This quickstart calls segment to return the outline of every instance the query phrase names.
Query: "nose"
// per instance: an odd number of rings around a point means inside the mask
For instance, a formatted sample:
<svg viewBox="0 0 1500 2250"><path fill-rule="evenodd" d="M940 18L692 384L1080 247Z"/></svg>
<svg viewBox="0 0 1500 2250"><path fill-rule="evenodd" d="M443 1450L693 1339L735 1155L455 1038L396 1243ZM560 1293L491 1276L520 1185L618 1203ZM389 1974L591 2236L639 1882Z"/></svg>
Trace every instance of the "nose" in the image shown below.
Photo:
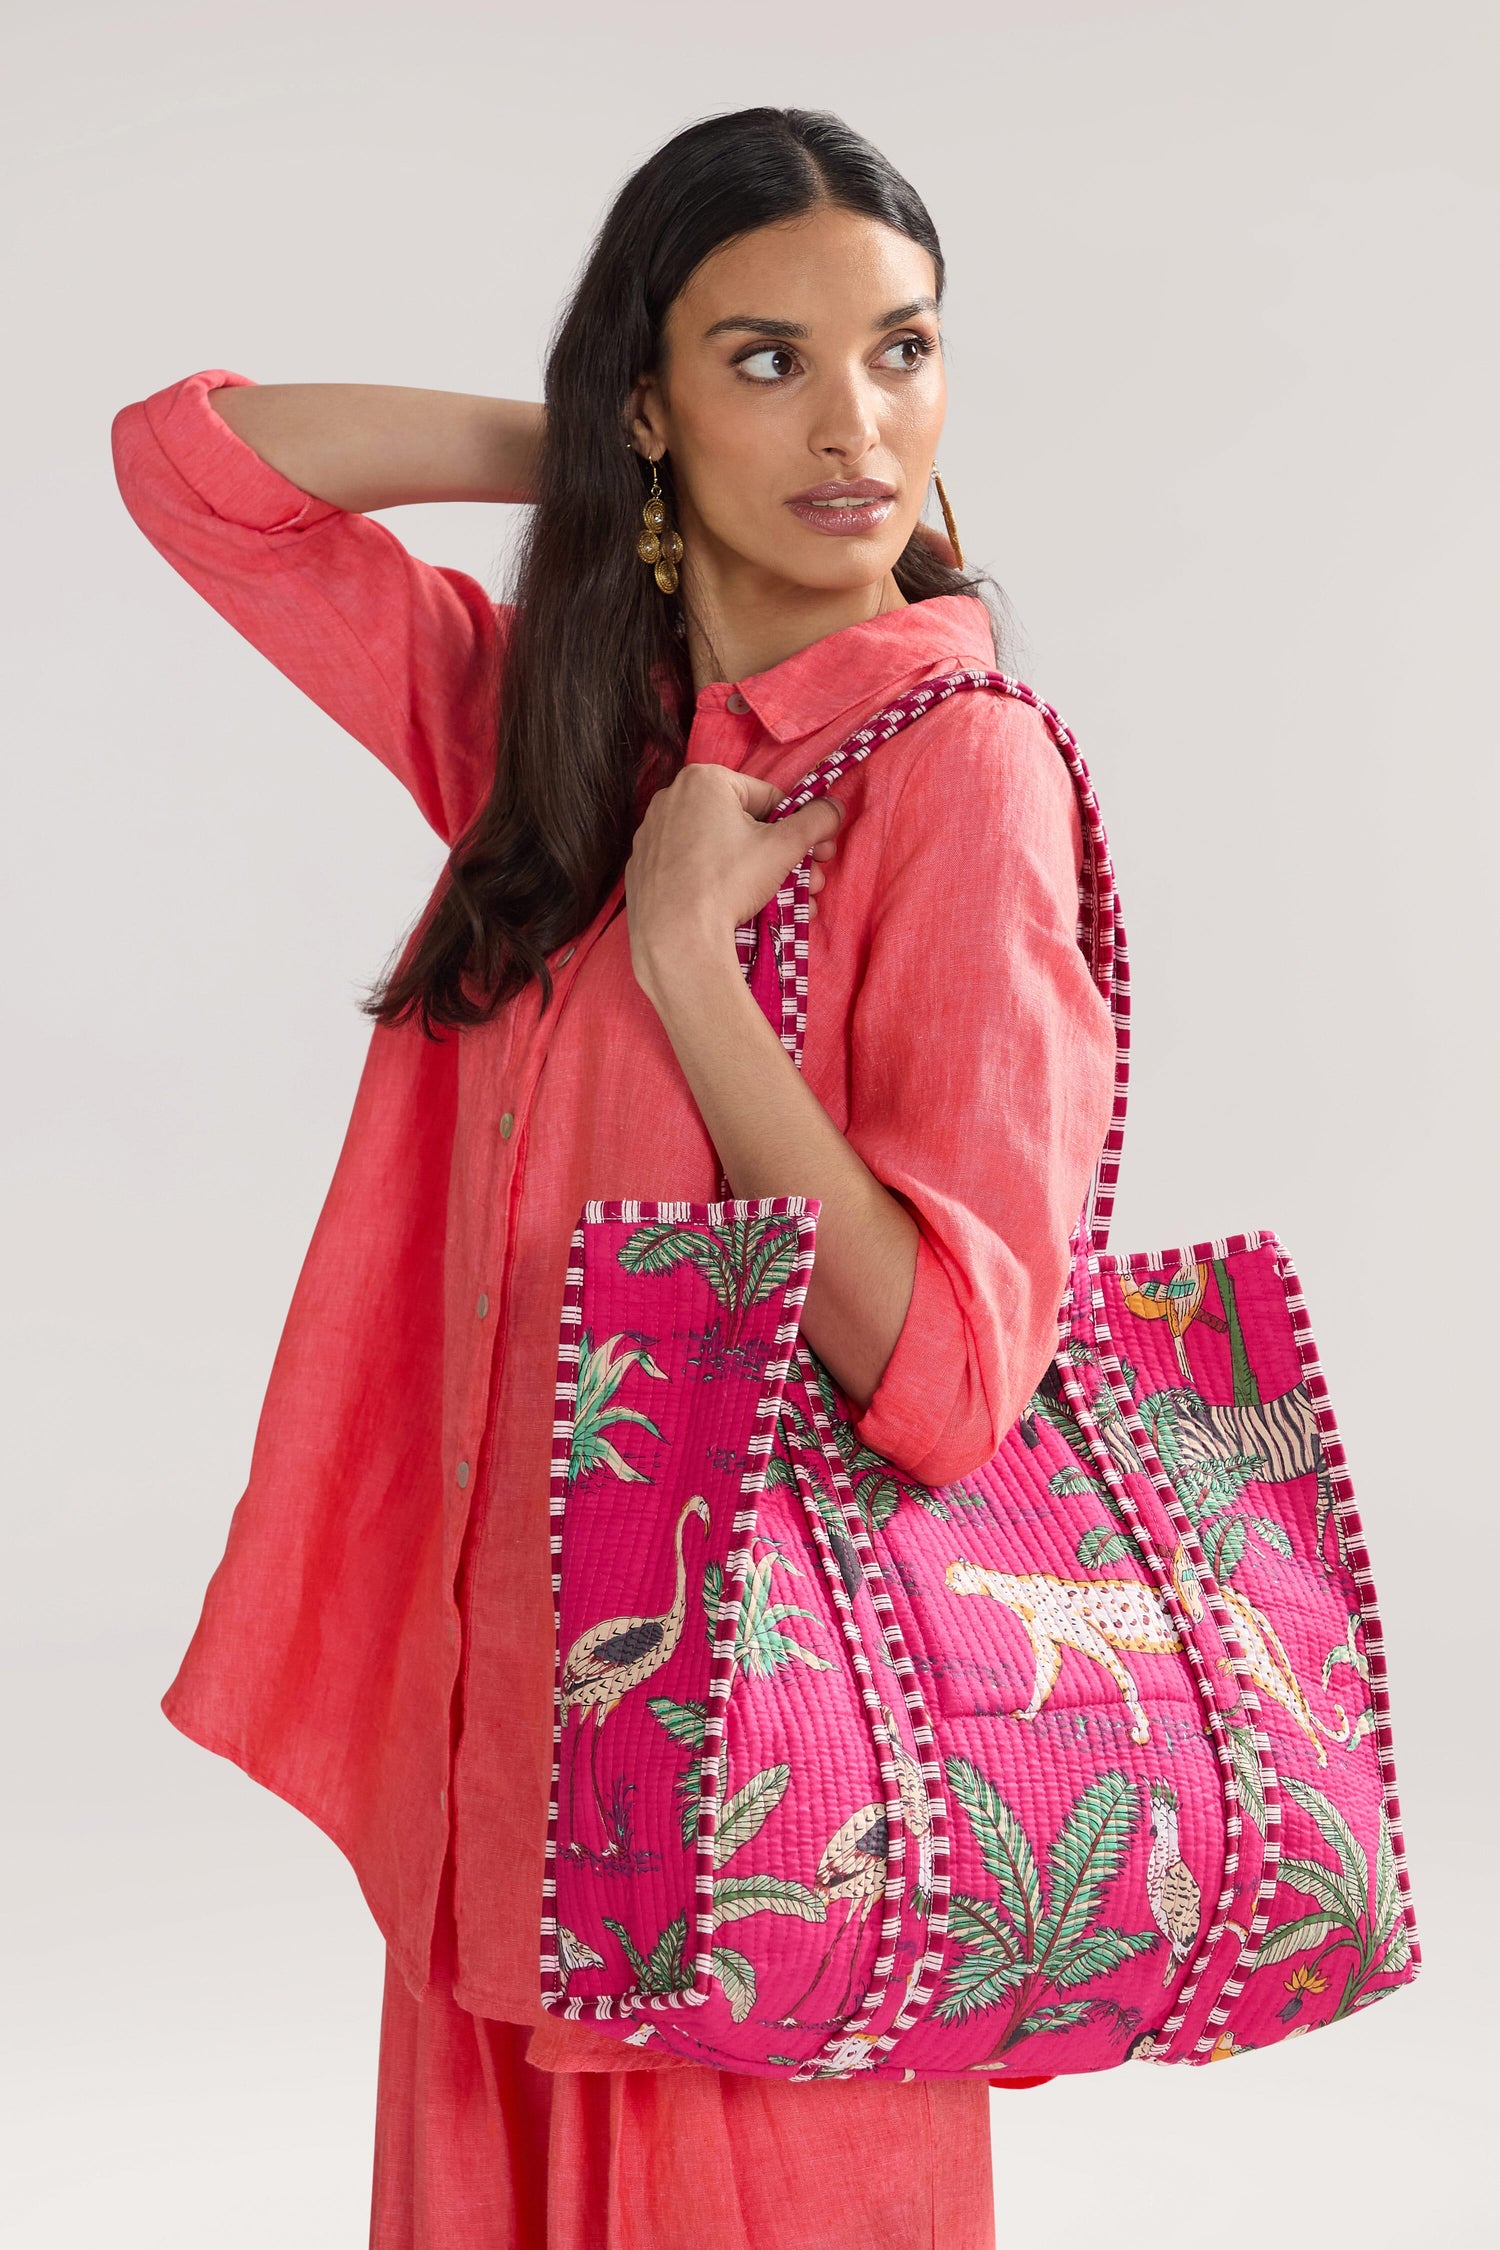
<svg viewBox="0 0 1500 2250"><path fill-rule="evenodd" d="M811 450L831 462L850 467L864 458L880 442L875 390L862 368L853 368L830 378L819 390L809 440Z"/></svg>

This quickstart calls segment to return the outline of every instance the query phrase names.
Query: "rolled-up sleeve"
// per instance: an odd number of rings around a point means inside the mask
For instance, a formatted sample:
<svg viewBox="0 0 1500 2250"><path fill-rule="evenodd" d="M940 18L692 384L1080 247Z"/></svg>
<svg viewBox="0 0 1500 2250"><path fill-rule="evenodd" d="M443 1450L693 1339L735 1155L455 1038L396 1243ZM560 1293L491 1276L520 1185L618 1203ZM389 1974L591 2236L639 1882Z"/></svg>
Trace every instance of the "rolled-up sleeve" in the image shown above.
<svg viewBox="0 0 1500 2250"><path fill-rule="evenodd" d="M920 1231L912 1296L895 1347L867 1407L853 1418L857 1436L921 1484L938 1487L970 1475L992 1456L1026 1405L1055 1348L1057 1313L1068 1275L1068 1243L1111 1118L1115 1053L1112 1021L1076 941L1081 830L1070 777L1039 716L1025 703L976 693L940 707L910 731L924 738L893 806L883 851L865 970L852 1023L850 1140L873 1173L908 1208Z"/></svg>
<svg viewBox="0 0 1500 2250"><path fill-rule="evenodd" d="M230 624L400 780L445 842L460 834L488 794L494 771L497 678L509 612L467 574L414 558L384 523L309 495L263 460L215 411L207 394L251 379L221 368L190 375L117 413L111 431L116 479L129 514L160 553Z"/></svg>

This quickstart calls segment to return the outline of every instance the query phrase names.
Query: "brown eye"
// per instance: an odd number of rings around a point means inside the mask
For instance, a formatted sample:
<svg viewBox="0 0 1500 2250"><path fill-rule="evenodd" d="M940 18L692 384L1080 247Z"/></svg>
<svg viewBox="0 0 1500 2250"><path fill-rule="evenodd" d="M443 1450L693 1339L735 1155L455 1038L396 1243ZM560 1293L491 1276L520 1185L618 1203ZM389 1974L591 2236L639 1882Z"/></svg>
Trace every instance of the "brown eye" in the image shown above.
<svg viewBox="0 0 1500 2250"><path fill-rule="evenodd" d="M900 371L911 371L920 366L925 358L929 356L934 347L930 339L917 335L910 335L899 339L889 346L882 355L883 364L896 367Z"/></svg>
<svg viewBox="0 0 1500 2250"><path fill-rule="evenodd" d="M784 379L795 368L796 362L793 354L783 346L766 346L749 354L738 362L739 371L750 380L758 382L772 382Z"/></svg>

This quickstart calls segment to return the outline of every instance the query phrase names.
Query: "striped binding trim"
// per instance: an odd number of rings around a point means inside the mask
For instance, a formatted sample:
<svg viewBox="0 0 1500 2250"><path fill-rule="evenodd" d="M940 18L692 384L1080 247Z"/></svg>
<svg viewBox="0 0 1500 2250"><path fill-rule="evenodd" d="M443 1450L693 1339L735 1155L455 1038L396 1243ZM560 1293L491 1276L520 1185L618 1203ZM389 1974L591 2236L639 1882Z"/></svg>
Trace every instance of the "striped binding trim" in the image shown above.
<svg viewBox="0 0 1500 2250"><path fill-rule="evenodd" d="M1297 1270L1289 1252L1272 1236L1264 1238L1275 1246L1277 1269L1283 1283L1304 1378L1316 1420L1333 1491L1333 1505L1358 1597L1375 1719L1374 1739L1381 1773L1383 1797L1410 1946L1411 1980L1420 1973L1422 1958L1408 1871L1395 1763L1383 1625L1364 1532L1347 1467L1347 1459L1320 1360Z"/></svg>
<svg viewBox="0 0 1500 2250"><path fill-rule="evenodd" d="M1127 941L1109 847L1092 782L1074 738L1054 709L1019 679L999 671L968 669L920 683L837 745L766 817L771 821L785 818L828 790L842 774L937 705L960 693L984 689L1023 703L1037 712L1066 763L1078 803L1084 844L1077 937L1097 987L1110 1009L1116 1040L1115 1088L1111 1120L1073 1239L1100 1251L1106 1247L1120 1164L1128 1099L1130 1035L1130 986ZM811 855L790 872L776 895L776 934L779 947L780 1023L772 1025L801 1069L807 998L807 937ZM747 978L756 958L757 928L753 921L736 928L737 957ZM729 1194L729 1182L721 1174L720 1193Z"/></svg>
<svg viewBox="0 0 1500 2250"><path fill-rule="evenodd" d="M870 1539L823 1405L808 1347L798 1343L798 1368L804 1397L851 1541L858 1552L864 1578L908 1712L929 1804L933 1858L926 1950L896 2015L884 2031L867 2038L871 2053L889 2052L901 2031L918 2023L933 1998L943 1958L950 1895L948 1806L936 1753L936 1740L912 1661L886 1588L882 1568ZM836 2059L851 2038L867 2035L886 1998L895 1958L905 1887L904 1863L906 1826L897 1796L893 1815L888 1792L895 1786L894 1762L886 1754L880 1768L888 1794L888 1836L901 1839L887 1874L880 1951L869 1986L854 2017L842 2024L821 2053L802 2065L795 2078L815 2075L821 2058ZM873 1692L865 1700L872 1703L878 1750L888 1741ZM817 1518L816 1508L808 1503L809 1518ZM834 1564L831 1574L844 1591ZM817 1523L826 1548L826 1530Z"/></svg>

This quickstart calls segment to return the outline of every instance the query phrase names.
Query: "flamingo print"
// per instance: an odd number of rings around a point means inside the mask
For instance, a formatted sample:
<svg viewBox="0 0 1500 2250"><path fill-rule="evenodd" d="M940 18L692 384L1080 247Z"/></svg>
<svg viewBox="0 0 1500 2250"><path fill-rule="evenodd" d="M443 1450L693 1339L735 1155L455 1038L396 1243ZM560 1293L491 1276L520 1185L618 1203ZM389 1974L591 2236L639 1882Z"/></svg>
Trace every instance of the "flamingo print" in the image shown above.
<svg viewBox="0 0 1500 2250"><path fill-rule="evenodd" d="M678 1517L674 1532L675 1588L671 1606L661 1615L617 1615L594 1624L574 1640L564 1660L561 1683L563 1723L573 1707L581 1713L569 1773L569 1852L581 1857L585 1848L576 1839L575 1804L576 1769L584 1724L591 1710L595 1718L590 1743L590 1771L596 1808L603 1829L610 1828L597 1773L597 1738L606 1717L627 1694L667 1664L680 1641L686 1614L686 1568L682 1542L688 1515L696 1515L708 1531L710 1508L701 1493L689 1497ZM611 1836L605 1847L605 1856L618 1853L618 1842Z"/></svg>

